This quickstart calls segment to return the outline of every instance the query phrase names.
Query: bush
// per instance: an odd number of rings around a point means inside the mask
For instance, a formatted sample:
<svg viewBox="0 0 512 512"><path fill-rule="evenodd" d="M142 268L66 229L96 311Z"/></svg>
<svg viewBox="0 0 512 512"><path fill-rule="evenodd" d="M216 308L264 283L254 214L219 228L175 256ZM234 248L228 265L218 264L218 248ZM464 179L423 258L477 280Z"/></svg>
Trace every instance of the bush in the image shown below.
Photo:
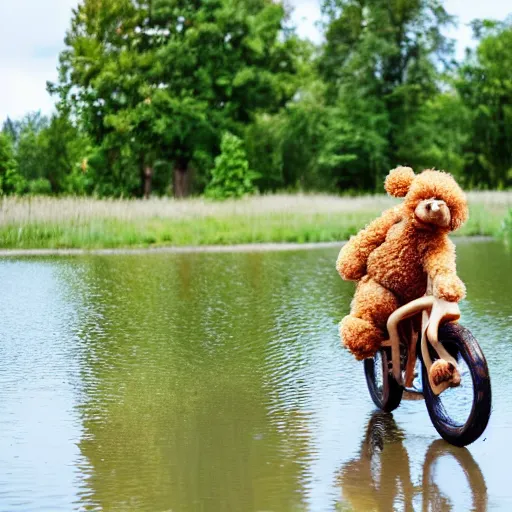
<svg viewBox="0 0 512 512"><path fill-rule="evenodd" d="M205 191L205 196L217 199L236 198L256 191L253 181L258 177L258 174L250 170L245 150L241 139L229 132L224 134L221 144L221 153L215 160L215 166L211 174L211 179Z"/></svg>
<svg viewBox="0 0 512 512"><path fill-rule="evenodd" d="M9 194L22 195L27 192L27 182L23 176L19 172L16 168L7 169L0 183L0 190L2 193Z"/></svg>
<svg viewBox="0 0 512 512"><path fill-rule="evenodd" d="M81 162L74 165L70 173L66 177L64 183L64 190L69 194L82 196L91 193L93 189L93 178L91 175L91 171L88 165L88 160L84 158Z"/></svg>
<svg viewBox="0 0 512 512"><path fill-rule="evenodd" d="M28 184L29 193L33 195L50 195L52 192L51 184L48 179L44 178L40 178L33 180L29 181Z"/></svg>

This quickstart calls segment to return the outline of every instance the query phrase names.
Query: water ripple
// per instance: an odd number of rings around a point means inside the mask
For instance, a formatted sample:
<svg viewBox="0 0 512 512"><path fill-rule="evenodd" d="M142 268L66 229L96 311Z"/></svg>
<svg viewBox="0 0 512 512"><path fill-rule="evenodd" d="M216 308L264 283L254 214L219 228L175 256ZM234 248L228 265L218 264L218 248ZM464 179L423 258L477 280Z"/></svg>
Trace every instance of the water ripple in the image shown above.
<svg viewBox="0 0 512 512"><path fill-rule="evenodd" d="M469 289L469 299L462 305L463 321L479 339L488 359L493 381L494 409L488 432L471 449L471 457L453 454L433 444L438 437L421 402L404 402L393 417L374 419L361 365L339 346L337 322L347 312L354 286L339 279L334 269L336 250L285 253L104 256L0 262L1 297L0 358L0 510L75 510L178 511L199 510L359 510L405 508L410 497L413 509L419 509L428 489L434 489L444 501L470 507L475 486L495 508L509 509L511 496L503 463L511 455L508 438L512 421L511 382L512 349L511 262L501 246L492 243L459 246L459 269ZM456 474L459 467L485 479L485 491L479 478L453 492L441 485L446 472ZM375 475L385 466L390 477L375 481ZM423 482L427 470L436 488ZM480 261L496 262L483 268Z"/></svg>

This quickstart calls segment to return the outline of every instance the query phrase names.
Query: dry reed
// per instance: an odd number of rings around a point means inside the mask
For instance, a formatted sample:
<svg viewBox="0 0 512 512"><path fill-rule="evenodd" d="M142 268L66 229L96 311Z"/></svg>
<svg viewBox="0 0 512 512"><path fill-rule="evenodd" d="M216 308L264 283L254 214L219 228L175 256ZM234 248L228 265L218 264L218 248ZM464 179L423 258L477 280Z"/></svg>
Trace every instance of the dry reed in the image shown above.
<svg viewBox="0 0 512 512"><path fill-rule="evenodd" d="M172 219L176 220L203 217L263 216L271 214L306 215L323 215L380 211L396 203L396 200L383 195L352 197L344 197L316 194L304 194L290 195L280 194L248 197L244 199L216 202L198 198L179 200L168 198L155 198L148 200L126 199L103 199L72 197L57 198L53 197L4 197L0 199L0 225L24 225L35 223L85 222L97 219L112 219L129 222L150 219ZM512 192L494 192L469 192L468 196L470 204L492 209L506 209L512 207Z"/></svg>

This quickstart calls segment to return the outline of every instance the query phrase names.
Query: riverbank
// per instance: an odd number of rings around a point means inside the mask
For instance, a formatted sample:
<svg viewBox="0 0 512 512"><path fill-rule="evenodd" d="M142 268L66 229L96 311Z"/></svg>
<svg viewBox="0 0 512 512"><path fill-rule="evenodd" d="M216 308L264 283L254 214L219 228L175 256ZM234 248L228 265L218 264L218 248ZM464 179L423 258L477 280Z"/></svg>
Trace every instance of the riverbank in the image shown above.
<svg viewBox="0 0 512 512"><path fill-rule="evenodd" d="M89 249L0 249L0 258L39 257L82 256L91 255L107 256L114 255L139 255L162 254L184 254L207 253L243 253L296 251L341 248L347 241L339 241L337 242L297 243L274 243L219 245L187 246L171 246L135 248ZM470 243L485 243L494 239L488 236L468 236L466 237L455 237L455 243L458 245Z"/></svg>
<svg viewBox="0 0 512 512"><path fill-rule="evenodd" d="M0 202L0 249L30 250L35 249L57 250L62 249L98 250L103 249L181 247L222 246L256 244L298 244L335 243L347 239L396 201L385 196L366 196L354 198L318 195L281 195L254 197L236 201L214 202L199 199L177 200L170 199L134 200L101 200L86 198L3 198ZM470 206L470 221L455 235L462 236L498 236L503 220L512 205L512 192L473 192L468 195Z"/></svg>

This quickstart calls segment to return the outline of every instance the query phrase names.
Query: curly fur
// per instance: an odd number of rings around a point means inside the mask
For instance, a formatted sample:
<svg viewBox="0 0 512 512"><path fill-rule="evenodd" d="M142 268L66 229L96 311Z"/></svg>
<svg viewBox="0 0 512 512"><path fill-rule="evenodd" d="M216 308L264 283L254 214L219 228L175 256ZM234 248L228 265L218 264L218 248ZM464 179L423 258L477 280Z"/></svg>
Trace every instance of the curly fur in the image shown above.
<svg viewBox="0 0 512 512"><path fill-rule="evenodd" d="M391 171L386 178L384 186L388 194L394 197L405 197L415 177L414 171L409 167L404 167L400 166Z"/></svg>
<svg viewBox="0 0 512 512"><path fill-rule="evenodd" d="M421 200L433 198L439 198L444 200L448 206L451 214L451 223L449 231L453 231L459 228L468 219L468 210L466 197L464 193L456 183L451 175L442 171L430 170L426 170L415 177L411 184L403 204L406 212L411 214Z"/></svg>
<svg viewBox="0 0 512 512"><path fill-rule="evenodd" d="M437 170L426 170L416 176L410 168L399 167L388 174L385 185L389 194L405 198L401 204L386 211L346 243L341 250L336 263L336 268L343 279L359 281L351 308L351 313L340 323L340 333L345 345L359 360L372 356L386 337L386 322L390 314L401 305L425 294L428 275L433 279L433 292L436 297L452 302L459 302L465 295L465 286L456 274L455 247L448 237L449 232L461 226L468 216L466 197L451 175ZM450 226L443 228L433 225L426 226L416 218L415 209L421 200L437 199L444 201L449 208L451 216Z"/></svg>

